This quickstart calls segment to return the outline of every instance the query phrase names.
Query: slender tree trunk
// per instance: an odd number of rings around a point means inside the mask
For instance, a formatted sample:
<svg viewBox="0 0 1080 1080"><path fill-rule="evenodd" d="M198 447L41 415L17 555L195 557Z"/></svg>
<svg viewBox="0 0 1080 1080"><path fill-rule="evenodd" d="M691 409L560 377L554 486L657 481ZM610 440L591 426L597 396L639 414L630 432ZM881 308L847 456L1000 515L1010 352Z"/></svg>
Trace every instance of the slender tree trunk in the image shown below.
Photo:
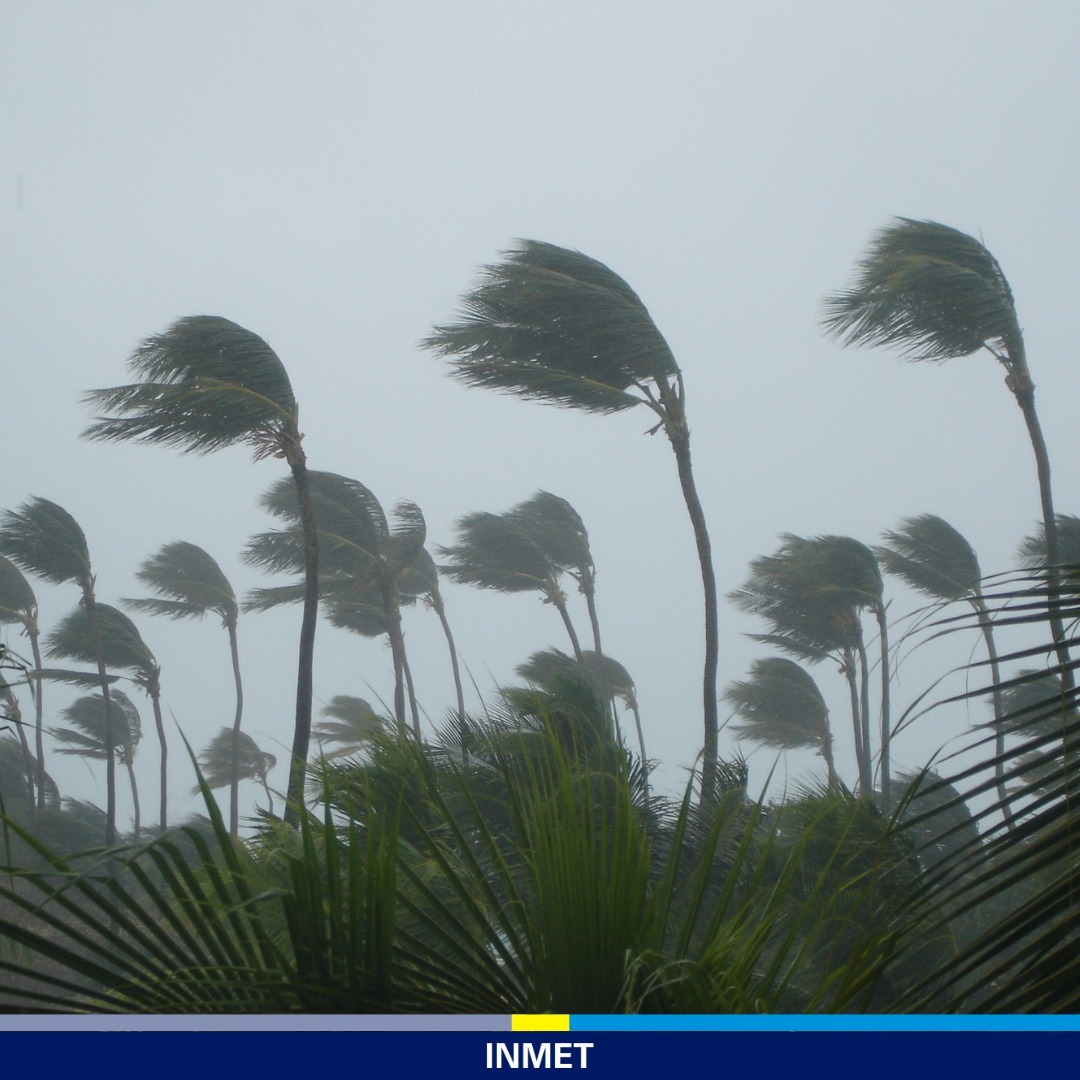
<svg viewBox="0 0 1080 1080"><path fill-rule="evenodd" d="M838 787L838 777L836 773L831 730L827 730L820 747L820 751L827 766L828 782L830 788L834 788Z"/></svg>
<svg viewBox="0 0 1080 1080"><path fill-rule="evenodd" d="M583 663L583 655L578 637L567 608L564 596L557 587L552 585L547 591L546 600L555 606L564 624L571 642L575 657L579 663Z"/></svg>
<svg viewBox="0 0 1080 1080"><path fill-rule="evenodd" d="M417 740L420 741L420 718L411 670L406 652L403 656L402 668L408 696L414 734Z"/></svg>
<svg viewBox="0 0 1080 1080"><path fill-rule="evenodd" d="M35 667L34 684L35 714L35 740L37 807L40 812L45 810L45 778L43 728L43 699L42 695L43 681L42 671L43 667L39 638L40 638L35 612L33 622L26 626Z"/></svg>
<svg viewBox="0 0 1080 1080"><path fill-rule="evenodd" d="M881 751L882 805L887 814L891 806L891 782L890 759L891 733L890 704L890 667L886 611L883 603L874 605L879 629L879 645L881 660L881 725L880 729Z"/></svg>
<svg viewBox="0 0 1080 1080"><path fill-rule="evenodd" d="M1066 633L1061 614L1061 586L1057 532L1057 522L1052 495L1049 454L1035 408L1033 383L1027 371L1026 362L1021 358L1018 373L1010 377L1009 385L1021 409L1035 456L1045 537L1048 594L1047 607L1048 620L1061 674L1063 696L1069 702L1075 684L1071 666ZM1016 355L1023 357L1022 344Z"/></svg>
<svg viewBox="0 0 1080 1080"><path fill-rule="evenodd" d="M1009 804L1003 756L1005 752L1004 708L1001 687L1000 663L990 615L981 592L977 590L968 600L976 611L979 624L987 650L992 682L992 699L995 727L995 777L998 796L1006 826L1010 831L1015 828L1014 814Z"/></svg>
<svg viewBox="0 0 1080 1080"><path fill-rule="evenodd" d="M133 801L134 815L134 837L136 841L140 838L141 830L141 813L139 795L132 762L128 762L126 766L129 778Z"/></svg>
<svg viewBox="0 0 1080 1080"><path fill-rule="evenodd" d="M858 671L855 650L853 646L845 646L844 653L843 672L848 685L852 716L854 746L859 776L859 787L863 792L872 791L872 775L869 768L867 750L864 743L862 728L862 713L858 688Z"/></svg>
<svg viewBox="0 0 1080 1080"><path fill-rule="evenodd" d="M37 805L35 795L35 779L38 769L30 750L23 723L19 703L13 692L0 675L0 699L6 703L7 713L14 726L22 750L24 774L27 786L28 810L32 813Z"/></svg>
<svg viewBox="0 0 1080 1080"><path fill-rule="evenodd" d="M593 638L593 649L596 659L596 674L604 701L609 703L613 723L618 727L618 712L613 694L606 675L600 635L600 628L595 601L595 588L593 575L585 570L579 580L579 588L585 599Z"/></svg>
<svg viewBox="0 0 1080 1080"><path fill-rule="evenodd" d="M290 465L296 487L304 542L305 572L305 592L300 639L294 736L283 820L294 826L298 825L303 808L307 757L309 749L312 715L314 645L319 599L317 531L305 456L297 440L291 448Z"/></svg>
<svg viewBox="0 0 1080 1080"><path fill-rule="evenodd" d="M864 797L874 800L873 760L871 732L869 694L869 664L862 633L861 627L856 620L856 650L858 657L859 676L860 722L866 776L869 781L863 789Z"/></svg>
<svg viewBox="0 0 1080 1080"><path fill-rule="evenodd" d="M107 804L106 811L106 828L105 841L107 847L116 843L116 765L114 748L114 732L111 699L108 676L104 660L102 641L96 618L96 601L92 588L86 587L83 592L83 603L86 609L88 626L94 642L97 670L104 704L105 722Z"/></svg>
<svg viewBox="0 0 1080 1080"><path fill-rule="evenodd" d="M719 729L717 687L719 640L718 635L718 602L710 539L703 510L693 477L689 441L689 430L680 413L673 423L665 424L676 458L679 478L684 499L692 524L699 560L704 593L705 635L705 657L703 683L704 734L702 780L702 791L711 800L716 779L718 755L718 733Z"/></svg>
<svg viewBox="0 0 1080 1080"><path fill-rule="evenodd" d="M159 742L159 827L163 833L167 828L167 795L168 781L167 777L168 751L167 740L162 716L160 700L160 686L155 675L153 682L147 686L147 690L151 699L157 735Z"/></svg>
<svg viewBox="0 0 1080 1080"><path fill-rule="evenodd" d="M394 704L395 718L401 732L406 729L405 680L404 676L405 664L405 651L400 609L400 602L395 583L385 575L381 575L379 585L387 628L387 635L390 645L394 670Z"/></svg>
<svg viewBox="0 0 1080 1080"><path fill-rule="evenodd" d="M445 614L444 606L441 597L437 592L429 594L431 604L439 618L447 643L451 663L455 689L458 715L460 721L463 721L465 710L462 683L456 647L449 623Z"/></svg>
<svg viewBox="0 0 1080 1080"><path fill-rule="evenodd" d="M234 718L230 773L230 835L235 839L238 835L238 797L239 775L239 741L243 711L243 690L238 651L237 628L235 619L230 619L226 624L229 640L236 695L236 705Z"/></svg>

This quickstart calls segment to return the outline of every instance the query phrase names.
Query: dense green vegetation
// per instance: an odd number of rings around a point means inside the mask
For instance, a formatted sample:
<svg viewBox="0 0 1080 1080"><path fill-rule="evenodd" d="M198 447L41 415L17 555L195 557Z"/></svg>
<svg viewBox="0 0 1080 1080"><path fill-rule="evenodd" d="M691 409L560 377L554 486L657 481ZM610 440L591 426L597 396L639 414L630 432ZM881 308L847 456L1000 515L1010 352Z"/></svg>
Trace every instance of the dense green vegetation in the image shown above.
<svg viewBox="0 0 1080 1080"><path fill-rule="evenodd" d="M235 721L190 758L209 816L170 829L159 664L133 620L98 599L85 537L69 512L37 496L0 517L0 619L28 635L32 658L0 653L4 731L1 735L0 1009L130 1012L553 1012L1074 1011L1080 1004L1080 929L1073 816L1076 723L1071 631L1078 616L1076 519L1054 513L1048 462L1013 300L999 265L978 241L939 224L899 219L875 237L851 289L826 300L825 327L849 344L896 346L915 359L944 360L985 350L1003 365L1033 441L1043 530L1019 543L1023 570L985 578L971 544L938 516L904 518L871 546L848 536L783 536L728 597L769 652L719 690L718 605L708 533L690 465L683 373L638 296L607 267L577 252L527 241L486 272L455 323L437 328L426 342L463 382L601 414L644 405L670 440L695 534L704 590L705 662L701 765L680 799L654 792L633 677L602 649L592 552L582 516L561 497L542 491L502 513L468 512L433 560L420 507L403 502L387 513L363 483L306 466L295 401L282 363L262 338L219 317L187 317L134 351L131 384L93 392L90 438L159 442L202 453L239 443L291 466L261 499L279 527L251 537L244 561L290 579L239 599L211 555L185 540L165 545L136 574L153 596L123 601L132 612L181 619L215 614L226 629L235 681ZM453 634L438 585L440 572L455 582L503 592L536 592L559 614L571 651L536 651L478 715L466 712ZM304 604L289 788L277 805L268 780L274 760L244 730L238 613L286 603ZM932 599L915 630L929 651L943 635L979 635L985 650L961 696L896 702L887 594L895 578ZM317 611L337 627L388 641L395 675L391 709L339 694L312 723L312 661ZM731 707L737 737L779 750L809 748L822 756L825 778L772 803L750 797L744 763L718 754L719 701ZM895 733L963 700L986 704L977 760L946 758L915 774L894 772L890 750ZM423 731L402 628L401 609L420 601L438 614L447 643L448 718L438 731ZM107 809L64 800L47 767L46 733L54 750L107 763ZM137 703L115 685L123 676L149 698L158 735L158 824L143 822L133 765L143 732ZM836 727L811 667L834 660L849 704L854 775L836 765L848 720ZM27 575L80 590L80 604L39 643L37 600ZM249 836L239 836L238 784L259 783L266 810ZM127 770L136 814L130 836L117 832L115 765ZM47 726L49 685L57 680L87 691ZM569 584L585 597L592 648L584 648L566 603ZM619 705L634 717L634 738L624 735ZM212 792L230 789L227 821Z"/></svg>

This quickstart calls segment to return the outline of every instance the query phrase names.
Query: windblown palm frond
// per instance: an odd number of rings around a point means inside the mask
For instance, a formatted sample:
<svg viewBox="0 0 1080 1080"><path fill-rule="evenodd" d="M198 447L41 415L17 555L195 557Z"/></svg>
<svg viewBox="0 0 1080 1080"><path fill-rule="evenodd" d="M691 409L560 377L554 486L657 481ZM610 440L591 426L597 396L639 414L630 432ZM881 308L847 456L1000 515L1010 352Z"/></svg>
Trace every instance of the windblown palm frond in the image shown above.
<svg viewBox="0 0 1080 1080"><path fill-rule="evenodd" d="M886 572L900 578L925 595L944 600L958 599L973 595L978 591L981 571L977 557L969 542L950 524L936 515L925 514L903 519L898 528L883 533L884 544L874 549Z"/></svg>
<svg viewBox="0 0 1080 1080"><path fill-rule="evenodd" d="M502 262L484 268L481 283L462 300L463 319L437 328L422 344L451 359L452 376L465 383L593 412L611 413L649 402L642 384L672 380L679 374L675 359L638 296L623 279L603 264L579 252L526 239L505 254Z"/></svg>
<svg viewBox="0 0 1080 1080"><path fill-rule="evenodd" d="M105 663L109 668L132 672L141 686L156 683L160 672L155 656L142 639L136 626L126 614L111 605L98 603L95 608L97 626L100 631ZM68 659L90 664L95 662L95 635L84 607L80 605L59 622L46 639L46 655L52 658Z"/></svg>
<svg viewBox="0 0 1080 1080"><path fill-rule="evenodd" d="M735 732L763 745L783 749L813 748L822 754L828 767L830 783L836 780L832 752L832 739L826 703L812 676L793 661L778 656L753 661L748 680L731 682L724 694L724 699L734 710L740 721L732 728Z"/></svg>
<svg viewBox="0 0 1080 1080"><path fill-rule="evenodd" d="M0 551L23 570L54 584L74 583L85 589L92 586L93 574L85 536L82 529L71 515L57 504L35 496L16 511L5 511L0 517Z"/></svg>
<svg viewBox="0 0 1080 1080"><path fill-rule="evenodd" d="M377 734L384 730L384 722L367 701L361 698L349 695L336 695L322 710L322 715L329 718L315 725L314 733L320 744L329 744L336 747L325 757L330 758L355 754Z"/></svg>
<svg viewBox="0 0 1080 1080"><path fill-rule="evenodd" d="M846 345L897 347L913 360L941 361L969 355L987 346L996 354L1011 351L1020 334L1012 293L997 261L979 241L959 231L936 222L898 218L876 235L859 267L854 287L826 298L824 324L827 331Z"/></svg>
<svg viewBox="0 0 1080 1080"><path fill-rule="evenodd" d="M111 725L106 718L104 701L101 695L89 695L78 699L60 713L69 726L53 729L49 732L64 745L58 752L100 760L106 759L110 751L116 752L123 764L127 765L133 758L141 738L141 723L137 709L129 697L122 691L114 689L110 696L110 704L115 703L117 707L111 714Z"/></svg>
<svg viewBox="0 0 1080 1080"><path fill-rule="evenodd" d="M186 452L206 453L234 444L248 444L259 458L272 455L285 456L288 444L294 441L297 405L286 370L275 352L262 338L229 320L218 316L192 316L181 319L163 333L147 338L133 353L127 366L138 381L130 385L92 391L84 399L100 415L83 435L99 441L138 441L175 446Z"/></svg>
<svg viewBox="0 0 1080 1080"><path fill-rule="evenodd" d="M238 605L233 588L218 564L204 549L192 543L177 541L165 545L154 555L145 560L136 574L137 579L154 593L155 597L123 600L124 604L134 610L175 619L202 618L210 611L218 614L226 626L237 619Z"/></svg>

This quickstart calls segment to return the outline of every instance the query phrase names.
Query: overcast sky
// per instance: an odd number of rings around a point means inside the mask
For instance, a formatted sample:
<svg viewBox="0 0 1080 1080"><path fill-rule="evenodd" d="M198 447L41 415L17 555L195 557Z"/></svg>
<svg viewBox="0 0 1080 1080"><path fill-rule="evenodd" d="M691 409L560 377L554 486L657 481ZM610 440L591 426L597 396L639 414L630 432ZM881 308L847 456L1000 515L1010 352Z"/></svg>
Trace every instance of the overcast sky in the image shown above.
<svg viewBox="0 0 1080 1080"><path fill-rule="evenodd" d="M605 646L636 678L649 753L662 761L661 782L677 791L701 743L702 600L696 556L669 446L645 411L598 418L463 388L417 343L516 237L580 248L621 274L642 296L684 371L697 477L712 533L721 593L736 588L782 532L848 534L870 544L903 516L937 512L968 536L987 571L1007 569L1039 514L1033 462L1020 412L987 354L937 367L835 345L818 330L821 296L846 284L871 235L894 215L935 219L981 237L1001 263L1015 293L1052 458L1058 510L1080 513L1072 415L1080 390L1075 339L1079 8L1055 2L760 3L600 2L75 2L0 0L0 347L5 450L0 509L40 495L68 508L86 531L102 602L140 594L133 571L165 542L188 539L213 553L240 591L269 582L238 561L248 536L271 525L256 500L284 469L237 448L206 457L81 441L84 390L126 382L125 360L140 340L188 314L222 314L267 338L286 364L299 402L309 466L359 478L386 504L410 498L425 511L432 545L451 543L461 514L504 510L544 488L570 500L592 535ZM567 646L556 613L529 595L505 596L446 584L445 597L464 662L484 696L535 649ZM165 706L197 749L233 717L227 643L219 627L141 618L140 629L162 664ZM247 730L281 761L274 778L282 788L292 724L298 608L241 619ZM393 699L389 651L323 624L317 640L316 705L342 693ZM454 701L449 669L435 617L409 612L406 638L423 708L437 722ZM941 713L899 740L897 764L916 767L985 713ZM744 636L763 627L726 605L721 611L721 687L764 652ZM972 643L906 660L893 695L901 708L971 650ZM827 664L816 672L844 748L850 741L842 680ZM104 802L100 777L70 763L54 768L65 794ZM38 585L45 630L76 603L75 590ZM156 750L148 706L141 766L145 806L155 805ZM181 752L172 755L173 817L196 807ZM777 783L824 775L820 759L798 754L778 770ZM903 616L922 602L890 582L893 614ZM774 756L755 751L752 776L763 782ZM843 749L839 765L853 779L852 754Z"/></svg>

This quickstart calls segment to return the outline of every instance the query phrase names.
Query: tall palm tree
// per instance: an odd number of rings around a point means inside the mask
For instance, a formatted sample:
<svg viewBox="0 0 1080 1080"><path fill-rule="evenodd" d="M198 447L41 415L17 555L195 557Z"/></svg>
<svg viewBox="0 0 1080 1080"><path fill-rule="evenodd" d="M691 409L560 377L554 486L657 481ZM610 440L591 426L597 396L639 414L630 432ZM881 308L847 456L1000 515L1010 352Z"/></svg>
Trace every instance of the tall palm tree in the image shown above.
<svg viewBox="0 0 1080 1080"><path fill-rule="evenodd" d="M0 552L22 569L54 584L75 584L80 588L82 606L93 645L93 660L97 669L106 725L110 722L110 690L96 614L95 578L84 533L70 513L55 503L40 497L34 497L15 511L5 511L0 518ZM106 757L107 797L105 840L107 845L113 844L116 838L115 761L109 753Z"/></svg>
<svg viewBox="0 0 1080 1080"><path fill-rule="evenodd" d="M582 649L567 607L567 598L560 581L563 569L545 546L545 536L536 528L535 515L519 512L518 506L505 513L476 512L465 515L456 522L457 540L455 544L439 548L439 554L448 561L440 569L455 582L508 593L539 592L544 603L552 605L560 615L576 657L580 662Z"/></svg>
<svg viewBox="0 0 1080 1080"><path fill-rule="evenodd" d="M243 713L243 689L238 650L237 630L239 607L233 588L218 564L204 549L192 543L177 541L165 545L154 555L145 560L135 576L156 595L152 597L122 600L124 604L133 610L176 619L201 619L212 612L219 617L228 636L235 690L235 708L233 728L235 735L233 779L230 788L230 834L238 836L239 736Z"/></svg>
<svg viewBox="0 0 1080 1080"><path fill-rule="evenodd" d="M128 774L132 794L134 814L134 836L138 839L141 827L139 792L134 772L134 760L141 737L141 723L136 707L123 691L114 688L108 709L102 696L97 694L81 697L60 713L69 726L50 729L50 733L63 744L57 753L74 755L97 760L118 758Z"/></svg>
<svg viewBox="0 0 1080 1080"><path fill-rule="evenodd" d="M317 580L318 592L332 617L340 607L351 613L356 602L369 609L372 592L378 597L392 651L395 674L395 714L400 724L405 724L405 647L401 623L399 582L422 547L427 533L421 510L411 502L401 502L395 507L393 528L375 495L358 481L334 473L314 471L309 475L312 506L323 566ZM262 506L284 523L286 528L256 535L250 541L243 555L244 561L273 572L296 572L301 536L298 502L287 484L278 482L263 497ZM298 599L296 586L253 590L245 606L259 610ZM337 614L348 626L347 615ZM418 718L414 713L414 725L418 730Z"/></svg>
<svg viewBox="0 0 1080 1080"><path fill-rule="evenodd" d="M1068 649L1056 594L1059 558L1048 452L1035 406L1035 386L1027 363L1025 346L1011 290L997 260L978 240L953 228L931 221L897 218L877 234L860 263L853 288L828 296L824 306L824 328L844 345L896 347L911 360L944 361L986 351L1006 370L1005 382L1021 410L1035 457L1046 542L1049 586L1048 617L1057 655L1068 685L1072 684Z"/></svg>
<svg viewBox="0 0 1080 1080"><path fill-rule="evenodd" d="M1000 664L992 624L981 586L982 573L975 551L963 535L945 520L935 515L926 514L903 519L895 530L886 531L883 536L884 544L874 549L885 571L902 580L921 593L940 601L966 601L975 611L987 651L993 686L993 706L998 737L996 751L999 794L1005 806L1004 729L1002 725L1003 708Z"/></svg>
<svg viewBox="0 0 1080 1080"><path fill-rule="evenodd" d="M683 375L668 345L637 294L606 265L579 252L532 240L523 240L497 264L487 267L481 283L463 298L461 321L437 327L423 344L451 360L452 375L469 386L483 387L561 406L607 415L641 405L653 412L674 450L681 488L693 528L704 589L705 623L703 790L711 793L716 780L718 725L717 678L718 650L718 604L709 533L693 476Z"/></svg>
<svg viewBox="0 0 1080 1080"><path fill-rule="evenodd" d="M129 369L138 381L132 384L89 392L84 399L99 414L83 435L101 441L136 441L176 446L187 452L205 453L236 444L250 446L256 460L271 456L283 458L290 468L298 502L303 538L305 580L304 603L300 637L294 735L285 818L292 825L299 820L311 727L314 641L318 603L318 551L306 460L298 423L298 407L284 364L265 340L224 317L199 315L181 319L159 335L146 339L129 358Z"/></svg>
<svg viewBox="0 0 1080 1080"><path fill-rule="evenodd" d="M159 746L159 825L163 831L167 826L167 771L168 749L160 701L161 694L160 667L153 653L143 640L136 626L127 615L113 606L99 603L96 607L97 638L91 627L84 606L77 607L57 625L46 640L46 656L92 664L95 654L95 642L99 639L106 668L127 672L132 680L151 700Z"/></svg>
<svg viewBox="0 0 1080 1080"><path fill-rule="evenodd" d="M37 601L31 585L16 565L0 554L0 624L20 624L30 643L35 671L33 678L35 713L35 738L36 776L32 779L36 792L36 809L43 811L45 807L45 775L43 733L42 663Z"/></svg>
<svg viewBox="0 0 1080 1080"><path fill-rule="evenodd" d="M199 755L198 760L205 782L209 788L214 789L232 785L234 746L239 743L239 771L241 779L255 779L261 784L268 799L268 812L273 816L274 802L268 782L269 771L276 765L276 756L262 751L248 733L241 732L239 738L235 738L233 730L223 726L219 732ZM200 790L197 785L192 791L196 793Z"/></svg>
<svg viewBox="0 0 1080 1080"><path fill-rule="evenodd" d="M870 609L878 625L881 674L881 767L883 803L889 805L889 745L891 733L889 701L889 653L882 580L876 560L869 548L852 538L839 536L805 538L786 533L776 554L753 561L747 582L729 596L739 608L766 619L771 624L771 633L750 635L807 662L816 663L830 656L837 659L848 683L852 707L853 734L862 790L868 796L873 790L869 692L869 667L859 612Z"/></svg>
<svg viewBox="0 0 1080 1080"><path fill-rule="evenodd" d="M795 662L781 657L771 657L753 661L748 680L731 682L723 695L741 721L732 730L756 742L781 749L814 748L826 762L830 786L837 783L832 737L826 703L813 677Z"/></svg>

